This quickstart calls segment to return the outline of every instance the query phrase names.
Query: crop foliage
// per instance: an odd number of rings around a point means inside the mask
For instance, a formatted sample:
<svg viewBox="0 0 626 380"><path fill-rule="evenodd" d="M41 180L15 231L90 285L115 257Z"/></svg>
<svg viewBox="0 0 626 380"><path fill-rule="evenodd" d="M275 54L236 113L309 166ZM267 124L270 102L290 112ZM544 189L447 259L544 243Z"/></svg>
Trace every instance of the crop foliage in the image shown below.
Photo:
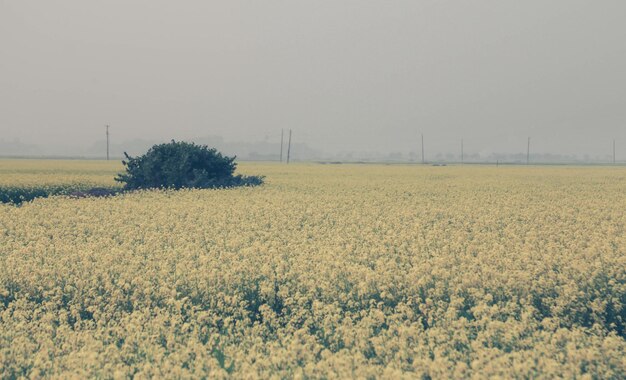
<svg viewBox="0 0 626 380"><path fill-rule="evenodd" d="M626 213L626 179L621 168L457 167L247 164L240 165L242 173L267 173L267 184L259 188L158 190L143 190L106 198L47 198L16 207L0 206L0 378L38 377L293 378L623 378L626 371ZM28 182L28 174L12 173L13 182ZM60 182L76 176L71 171L55 174Z"/></svg>

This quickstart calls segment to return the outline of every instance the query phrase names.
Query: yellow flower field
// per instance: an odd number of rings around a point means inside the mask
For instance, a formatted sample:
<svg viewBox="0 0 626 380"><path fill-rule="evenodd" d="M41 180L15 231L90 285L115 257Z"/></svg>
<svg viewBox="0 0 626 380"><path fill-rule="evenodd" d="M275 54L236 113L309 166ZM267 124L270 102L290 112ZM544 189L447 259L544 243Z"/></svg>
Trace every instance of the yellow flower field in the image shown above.
<svg viewBox="0 0 626 380"><path fill-rule="evenodd" d="M121 162L117 161L55 160L31 160L5 159L0 161L0 186L19 186L24 187L48 185L61 185L82 184L94 186L114 186L118 185L113 179L117 173L123 169Z"/></svg>
<svg viewBox="0 0 626 380"><path fill-rule="evenodd" d="M266 175L265 186L219 190L147 191L106 198L46 198L16 206L0 204L0 378L87 377L116 378L423 378L626 378L626 169L622 167L437 167L390 165L240 164L239 173ZM121 165L113 162L0 160L1 185L83 182L109 186Z"/></svg>

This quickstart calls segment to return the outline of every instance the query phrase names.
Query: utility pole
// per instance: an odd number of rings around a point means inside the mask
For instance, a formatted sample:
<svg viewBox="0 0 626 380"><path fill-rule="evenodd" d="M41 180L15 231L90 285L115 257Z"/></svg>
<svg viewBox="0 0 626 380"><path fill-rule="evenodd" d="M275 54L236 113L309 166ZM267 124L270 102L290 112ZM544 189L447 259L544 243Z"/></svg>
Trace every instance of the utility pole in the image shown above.
<svg viewBox="0 0 626 380"><path fill-rule="evenodd" d="M283 158L283 149L284 133L284 129L281 129L281 137L280 154L280 161L282 164Z"/></svg>
<svg viewBox="0 0 626 380"><path fill-rule="evenodd" d="M530 144L530 137L528 137L527 148L527 157L526 164L529 165L529 160Z"/></svg>
<svg viewBox="0 0 626 380"><path fill-rule="evenodd" d="M106 125L106 130L107 148L106 153L107 161L109 161L109 125Z"/></svg>
<svg viewBox="0 0 626 380"><path fill-rule="evenodd" d="M615 139L613 139L613 164L617 163L616 162L616 150Z"/></svg>
<svg viewBox="0 0 626 380"><path fill-rule="evenodd" d="M288 145L287 156L287 164L289 164L290 158L290 153L291 141L292 131L290 128L289 133Z"/></svg>
<svg viewBox="0 0 626 380"><path fill-rule="evenodd" d="M461 163L464 164L464 146L463 142L464 143L463 139L461 139Z"/></svg>
<svg viewBox="0 0 626 380"><path fill-rule="evenodd" d="M421 137L421 150L422 160L422 164L425 164L424 144L424 136L422 132Z"/></svg>

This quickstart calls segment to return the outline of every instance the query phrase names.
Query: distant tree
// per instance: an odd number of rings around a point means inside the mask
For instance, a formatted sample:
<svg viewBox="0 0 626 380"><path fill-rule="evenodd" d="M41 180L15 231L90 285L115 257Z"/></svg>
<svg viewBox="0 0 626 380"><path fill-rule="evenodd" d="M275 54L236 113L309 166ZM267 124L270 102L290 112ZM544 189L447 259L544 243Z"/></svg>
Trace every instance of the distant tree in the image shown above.
<svg viewBox="0 0 626 380"><path fill-rule="evenodd" d="M209 148L205 145L197 145L193 143L179 142L173 140L169 143L155 145L144 155L136 157L131 157L125 152L126 160L122 161L125 167L125 173L120 174L114 179L124 184L124 188L128 190L155 188L171 188L175 189L188 188L208 188L259 185L263 183L263 177L234 175L236 167L235 158L224 156L214 148Z"/></svg>

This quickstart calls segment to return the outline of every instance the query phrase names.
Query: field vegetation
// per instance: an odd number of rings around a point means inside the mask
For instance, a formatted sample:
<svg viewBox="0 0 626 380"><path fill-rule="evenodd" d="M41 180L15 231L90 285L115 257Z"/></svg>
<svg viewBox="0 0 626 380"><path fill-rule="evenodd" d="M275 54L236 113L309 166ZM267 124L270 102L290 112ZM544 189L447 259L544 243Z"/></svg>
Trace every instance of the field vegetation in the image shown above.
<svg viewBox="0 0 626 380"><path fill-rule="evenodd" d="M263 176L243 176L239 174L235 175L236 166L235 157L224 156L214 148L187 142L177 142L173 140L169 143L158 144L150 148L146 154L138 157L132 157L125 153L126 160L122 161L126 171L118 175L115 180L124 184L124 189L129 190L163 188L171 189L194 188L227 188L241 186L257 186L263 183Z"/></svg>
<svg viewBox="0 0 626 380"><path fill-rule="evenodd" d="M112 179L122 170L121 163L114 163L98 161L61 160L14 160L6 159L0 161L0 203L20 204L38 198L59 195L67 196L86 193L94 189L104 190L111 193L121 190L121 185Z"/></svg>
<svg viewBox="0 0 626 380"><path fill-rule="evenodd" d="M0 378L38 377L191 378L472 378L625 378L626 371L626 173L623 168L525 167L442 167L365 165L239 164L243 174L266 174L266 185L254 188L138 191L113 197L73 199L60 195L15 206L0 204ZM82 183L110 186L121 165L95 162L0 161L3 186Z"/></svg>

